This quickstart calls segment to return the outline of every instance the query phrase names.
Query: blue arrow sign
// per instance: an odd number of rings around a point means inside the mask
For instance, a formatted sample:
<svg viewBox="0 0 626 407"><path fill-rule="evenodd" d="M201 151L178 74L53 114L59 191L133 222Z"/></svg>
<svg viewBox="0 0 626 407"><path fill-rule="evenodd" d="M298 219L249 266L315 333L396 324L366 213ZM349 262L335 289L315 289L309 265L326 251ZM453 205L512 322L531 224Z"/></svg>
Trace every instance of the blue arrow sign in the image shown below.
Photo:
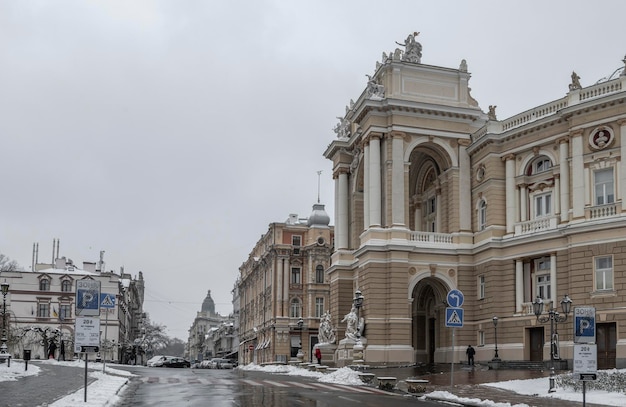
<svg viewBox="0 0 626 407"><path fill-rule="evenodd" d="M457 308L462 306L464 302L464 297L463 293L459 290L455 289L453 289L448 292L447 297L447 302L450 307L452 307Z"/></svg>

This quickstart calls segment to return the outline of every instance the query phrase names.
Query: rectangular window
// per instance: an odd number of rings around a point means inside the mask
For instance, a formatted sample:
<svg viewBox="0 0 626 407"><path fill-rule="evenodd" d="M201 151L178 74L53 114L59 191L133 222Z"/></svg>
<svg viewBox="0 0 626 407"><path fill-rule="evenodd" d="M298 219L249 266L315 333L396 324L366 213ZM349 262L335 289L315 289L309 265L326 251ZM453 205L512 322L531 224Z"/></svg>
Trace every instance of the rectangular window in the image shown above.
<svg viewBox="0 0 626 407"><path fill-rule="evenodd" d="M551 288L550 275L548 274L537 275L537 295L541 298L545 300L551 298Z"/></svg>
<svg viewBox="0 0 626 407"><path fill-rule="evenodd" d="M67 304L61 304L59 308L60 308L59 313L59 319L62 320L66 320L71 318L71 305Z"/></svg>
<svg viewBox="0 0 626 407"><path fill-rule="evenodd" d="M485 338L484 331L479 331L478 334L478 346L484 346L485 344Z"/></svg>
<svg viewBox="0 0 626 407"><path fill-rule="evenodd" d="M608 290L613 290L613 260L612 256L602 256L598 257L595 257L594 263L595 267L595 288L597 291Z"/></svg>
<svg viewBox="0 0 626 407"><path fill-rule="evenodd" d="M299 235L293 235L292 238L292 245L295 246L301 246L301 236Z"/></svg>
<svg viewBox="0 0 626 407"><path fill-rule="evenodd" d="M37 317L44 318L49 318L50 314L50 308L48 303L38 303L38 306Z"/></svg>
<svg viewBox="0 0 626 407"><path fill-rule="evenodd" d="M324 298L316 298L315 301L315 317L317 318L321 318L321 317L324 313Z"/></svg>
<svg viewBox="0 0 626 407"><path fill-rule="evenodd" d="M295 267L291 269L291 283L294 284L301 284L301 269L299 268L295 268Z"/></svg>
<svg viewBox="0 0 626 407"><path fill-rule="evenodd" d="M300 303L298 300L294 299L291 303L290 312L290 316L293 318L297 318L301 317L301 308Z"/></svg>
<svg viewBox="0 0 626 407"><path fill-rule="evenodd" d="M542 217L547 216L551 214L551 193L548 193L535 196L535 217Z"/></svg>
<svg viewBox="0 0 626 407"><path fill-rule="evenodd" d="M614 190L613 169L609 168L594 172L595 192L595 199L596 205L603 205L607 204L614 203Z"/></svg>
<svg viewBox="0 0 626 407"><path fill-rule="evenodd" d="M485 276L482 276L482 275L478 277L478 286L479 284L478 291L479 295L478 298L480 299L484 299L485 297Z"/></svg>

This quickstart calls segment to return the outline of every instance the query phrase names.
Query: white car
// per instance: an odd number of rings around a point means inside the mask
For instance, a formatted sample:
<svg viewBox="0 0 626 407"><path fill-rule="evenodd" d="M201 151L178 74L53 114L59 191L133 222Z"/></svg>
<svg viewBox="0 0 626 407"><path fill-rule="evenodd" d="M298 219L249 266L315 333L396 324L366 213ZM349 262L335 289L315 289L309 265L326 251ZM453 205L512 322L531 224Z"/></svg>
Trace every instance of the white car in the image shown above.
<svg viewBox="0 0 626 407"><path fill-rule="evenodd" d="M170 356L160 355L156 355L147 361L147 366L150 367L163 367L164 363L169 359L171 358Z"/></svg>

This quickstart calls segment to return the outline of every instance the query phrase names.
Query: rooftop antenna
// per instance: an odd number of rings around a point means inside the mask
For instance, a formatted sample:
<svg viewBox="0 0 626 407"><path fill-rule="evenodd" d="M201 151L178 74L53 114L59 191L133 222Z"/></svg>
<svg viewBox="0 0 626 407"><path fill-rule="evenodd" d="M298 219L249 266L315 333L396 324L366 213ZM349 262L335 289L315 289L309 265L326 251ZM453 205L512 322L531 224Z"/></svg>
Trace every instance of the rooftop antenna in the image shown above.
<svg viewBox="0 0 626 407"><path fill-rule="evenodd" d="M319 205L320 201L320 178L322 171L320 170L321 171L317 171L318 177L318 197L317 202Z"/></svg>

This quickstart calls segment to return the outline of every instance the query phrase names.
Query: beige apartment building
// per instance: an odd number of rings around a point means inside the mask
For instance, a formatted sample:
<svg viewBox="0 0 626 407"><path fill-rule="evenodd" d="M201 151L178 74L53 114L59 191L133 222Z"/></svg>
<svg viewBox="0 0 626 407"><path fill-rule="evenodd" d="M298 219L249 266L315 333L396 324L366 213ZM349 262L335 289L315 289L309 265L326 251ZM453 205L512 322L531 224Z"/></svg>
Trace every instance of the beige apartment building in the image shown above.
<svg viewBox="0 0 626 407"><path fill-rule="evenodd" d="M337 136L323 154L333 162L335 184L335 246L327 276L331 292L331 314L342 338L341 319L350 309L356 289L365 297L360 312L364 320L364 362L370 365L463 361L468 344L476 347L476 361L490 361L497 355L504 361L550 361L552 338L555 345L554 358L572 362L575 337L571 313L565 322L554 324L538 322L531 303L540 296L549 310L552 305L563 315L559 303L567 293L574 307L595 307L598 368L626 367L626 166L620 162L626 155L626 79L623 66L611 77L583 87L577 74L562 79L565 96L503 120L497 118L495 105L484 112L470 93L468 64L463 59L457 69L421 64L421 47L415 35L408 36L405 47L388 55L384 53L362 94L346 107L346 114L335 129ZM459 289L464 295L462 327L452 328L459 320L450 321L448 292ZM338 363L351 364L349 352Z"/></svg>
<svg viewBox="0 0 626 407"><path fill-rule="evenodd" d="M239 270L240 274L235 290L238 296L239 310L239 363L287 362L300 359L310 361L313 347L318 341L318 330L320 319L329 307L330 299L329 283L325 271L329 268L333 237L333 228L329 226L330 220L322 204L316 203L309 218L301 219L296 215L292 215L284 222L271 223Z"/></svg>

